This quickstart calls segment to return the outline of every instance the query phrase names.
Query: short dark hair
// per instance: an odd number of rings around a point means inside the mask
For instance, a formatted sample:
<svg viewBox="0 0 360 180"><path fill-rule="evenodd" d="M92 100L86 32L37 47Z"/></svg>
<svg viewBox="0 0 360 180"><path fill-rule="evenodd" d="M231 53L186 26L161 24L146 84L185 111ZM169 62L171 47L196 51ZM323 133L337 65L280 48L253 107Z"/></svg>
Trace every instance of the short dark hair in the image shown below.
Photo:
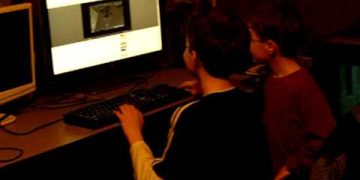
<svg viewBox="0 0 360 180"><path fill-rule="evenodd" d="M209 74L215 77L222 78L227 78L233 73L245 70L252 62L249 48L250 46L250 36L246 25L241 19L231 15L225 14L215 9L206 13L199 13L192 16L187 26L187 37L189 41L189 48L196 51L199 59Z"/></svg>
<svg viewBox="0 0 360 180"><path fill-rule="evenodd" d="M304 41L305 35L305 28L302 16L300 11L294 3L290 2L278 1L280 2L270 2L261 4L258 8L254 15L250 16L250 17L247 21L251 28L255 31L262 41L268 40L272 40L277 43L283 55L287 57L296 57L298 49Z"/></svg>

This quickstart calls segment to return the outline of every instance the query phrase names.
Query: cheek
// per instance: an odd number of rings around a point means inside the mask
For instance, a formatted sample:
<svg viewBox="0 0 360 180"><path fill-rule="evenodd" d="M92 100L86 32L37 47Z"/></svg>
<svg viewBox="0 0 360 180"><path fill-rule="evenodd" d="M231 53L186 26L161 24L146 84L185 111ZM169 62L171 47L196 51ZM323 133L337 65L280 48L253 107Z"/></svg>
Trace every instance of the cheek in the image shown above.
<svg viewBox="0 0 360 180"><path fill-rule="evenodd" d="M258 46L256 45L251 45L250 47L250 51L253 58L257 59L261 54Z"/></svg>
<svg viewBox="0 0 360 180"><path fill-rule="evenodd" d="M256 44L252 44L250 47L250 51L253 58L258 61L262 61L266 59L267 59L267 54L265 50L261 46Z"/></svg>
<svg viewBox="0 0 360 180"><path fill-rule="evenodd" d="M257 50L255 45L251 44L250 47L250 51L252 56L255 56L257 52L255 51Z"/></svg>

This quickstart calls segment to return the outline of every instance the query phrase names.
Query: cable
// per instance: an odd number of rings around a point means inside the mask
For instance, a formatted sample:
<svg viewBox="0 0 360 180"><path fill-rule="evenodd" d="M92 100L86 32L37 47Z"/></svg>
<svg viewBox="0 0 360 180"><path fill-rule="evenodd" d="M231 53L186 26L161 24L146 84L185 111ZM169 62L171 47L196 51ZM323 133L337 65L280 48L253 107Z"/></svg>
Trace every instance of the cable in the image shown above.
<svg viewBox="0 0 360 180"><path fill-rule="evenodd" d="M18 153L13 157L6 159L1 159L0 157L0 163L5 163L13 161L21 157L22 156L24 151L22 149L11 147L2 147L1 146L0 151L14 151Z"/></svg>
<svg viewBox="0 0 360 180"><path fill-rule="evenodd" d="M90 103L97 102L104 100L105 99L95 99L91 100L81 101L75 102L77 101L67 103L63 102L63 103L54 104L50 105L42 106L34 108L35 109L48 109L46 110L58 109L70 107L74 106L79 105Z"/></svg>
<svg viewBox="0 0 360 180"><path fill-rule="evenodd" d="M39 103L31 105L27 108L34 109L47 109L49 110L54 109L58 109L65 108L78 105L101 101L104 99L96 99L88 100L88 95L82 93L81 96L82 97L70 97L74 95L75 94L68 95L52 98L50 98L44 102Z"/></svg>
<svg viewBox="0 0 360 180"><path fill-rule="evenodd" d="M130 92L148 85L148 79L152 77L154 75L150 73L149 74L142 76L131 76L123 77L123 79L135 79L137 80L133 80L126 82L128 83L120 83L116 84L110 88L97 89L93 89L88 92L84 92L79 94L71 93L66 93L62 95L48 98L43 102L36 103L28 106L29 109L49 109L47 110L65 108L78 105L90 103L103 101L105 99L98 99L88 100L88 97L91 96L98 95L121 87L121 86L133 84L128 91L129 92Z"/></svg>
<svg viewBox="0 0 360 180"><path fill-rule="evenodd" d="M133 84L137 85L139 83L144 83L142 82L147 81L148 78L144 76L134 75L131 75L127 76L119 77L119 79L112 80L115 82L107 82L102 85L97 85L101 87L99 88L93 89L89 89L87 93L86 91L85 94L93 96L95 95L99 95L105 93L118 89L122 87L129 86ZM106 87L110 85L108 84L111 84L111 87Z"/></svg>
<svg viewBox="0 0 360 180"><path fill-rule="evenodd" d="M84 94L66 93L64 95L56 96L47 98L44 102L39 102L28 106L31 108L35 108L43 106L46 106L50 104L64 104L64 103L68 104L74 102L82 101L87 99L87 96ZM80 97L71 97L74 96L78 96L81 95Z"/></svg>
<svg viewBox="0 0 360 180"><path fill-rule="evenodd" d="M48 123L46 123L37 127L35 127L35 128L25 132L16 132L8 129L4 127L1 127L1 129L2 129L6 132L13 135L24 136L22 135L27 135L42 129L56 123L61 121L63 120L62 116L61 118L55 120Z"/></svg>
<svg viewBox="0 0 360 180"><path fill-rule="evenodd" d="M59 96L50 97L45 100L45 102L40 102L33 104L29 105L30 108L35 108L39 106L45 106L49 104L56 104L74 95L74 93L66 93L64 94L63 94Z"/></svg>
<svg viewBox="0 0 360 180"><path fill-rule="evenodd" d="M147 78L145 76L142 80L136 83L132 86L131 86L127 92L130 93L138 89L140 89L148 85L149 83Z"/></svg>

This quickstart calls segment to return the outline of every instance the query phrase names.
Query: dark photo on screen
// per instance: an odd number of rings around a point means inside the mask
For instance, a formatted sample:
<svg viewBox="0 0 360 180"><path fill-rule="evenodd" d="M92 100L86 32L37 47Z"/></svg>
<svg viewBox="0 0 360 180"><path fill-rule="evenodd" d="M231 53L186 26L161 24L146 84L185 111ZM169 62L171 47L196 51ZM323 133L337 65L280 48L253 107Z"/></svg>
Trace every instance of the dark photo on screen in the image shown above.
<svg viewBox="0 0 360 180"><path fill-rule="evenodd" d="M91 37L103 34L106 34L116 32L120 32L125 30L129 30L131 26L130 23L129 5L127 0L117 0L113 1L98 1L89 3L85 3L81 5L84 28L84 37Z"/></svg>

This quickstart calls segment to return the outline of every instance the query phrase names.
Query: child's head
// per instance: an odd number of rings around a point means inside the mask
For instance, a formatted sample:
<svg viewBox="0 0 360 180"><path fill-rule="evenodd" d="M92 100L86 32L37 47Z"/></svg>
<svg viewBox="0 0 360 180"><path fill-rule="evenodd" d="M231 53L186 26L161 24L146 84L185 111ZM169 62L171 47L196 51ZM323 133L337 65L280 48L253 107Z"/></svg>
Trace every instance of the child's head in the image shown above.
<svg viewBox="0 0 360 180"><path fill-rule="evenodd" d="M226 15L218 11L214 10L212 12L194 15L189 22L187 29L186 49L184 53L185 62L187 54L195 53L197 59L208 73L213 76L219 78L227 78L232 74L237 71L246 69L251 62L249 47L250 45L250 36L245 24L237 18L229 15Z"/></svg>
<svg viewBox="0 0 360 180"><path fill-rule="evenodd" d="M302 17L300 12L296 5L292 3L286 2L273 2L271 3L266 3L259 7L258 11L252 16L248 19L248 23L249 29L251 33L251 52L254 58L260 61L267 57L270 58L275 54L273 53L278 53L285 57L291 58L296 57L298 49L301 46L304 39L304 25Z"/></svg>

